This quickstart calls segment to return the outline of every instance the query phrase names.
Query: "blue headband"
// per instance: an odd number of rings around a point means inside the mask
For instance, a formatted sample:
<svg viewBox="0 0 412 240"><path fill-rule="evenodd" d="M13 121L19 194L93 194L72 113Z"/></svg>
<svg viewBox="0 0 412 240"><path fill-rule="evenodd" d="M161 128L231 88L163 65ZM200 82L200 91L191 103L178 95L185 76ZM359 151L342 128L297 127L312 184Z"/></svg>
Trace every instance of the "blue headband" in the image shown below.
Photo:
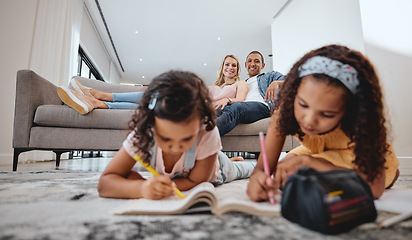
<svg viewBox="0 0 412 240"><path fill-rule="evenodd" d="M302 77L313 74L324 74L328 76L339 80L349 89L352 94L356 94L358 91L357 89L359 85L359 81L357 77L357 73L356 69L351 66L347 64L343 64L342 62L335 60L322 56L314 56L308 60L298 68L299 72L299 77Z"/></svg>

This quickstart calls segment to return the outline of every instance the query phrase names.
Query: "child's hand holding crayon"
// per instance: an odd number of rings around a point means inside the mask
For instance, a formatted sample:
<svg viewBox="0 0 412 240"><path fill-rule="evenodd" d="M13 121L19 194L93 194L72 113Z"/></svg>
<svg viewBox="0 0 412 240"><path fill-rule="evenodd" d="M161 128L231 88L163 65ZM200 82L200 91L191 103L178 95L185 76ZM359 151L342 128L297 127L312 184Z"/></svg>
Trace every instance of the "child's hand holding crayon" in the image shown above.
<svg viewBox="0 0 412 240"><path fill-rule="evenodd" d="M156 170L147 163L143 161L143 160L137 153L133 158L138 162L144 167L145 167L147 171L153 174L153 177L149 179L149 180L156 177L156 179L157 180L162 184L166 186L161 187L157 187L157 191L158 191L164 194L159 197L159 194L154 194L150 191L146 193L147 197L143 191L147 192L145 188L149 188L150 190L151 186L149 185L153 185L157 186L157 184L155 184L157 181L153 183L148 182L150 183L145 182L142 186L141 192L143 193L144 198L154 199L160 199L162 198L171 196L177 194L181 199L185 199L185 195L181 193L174 183L169 178L165 176L161 176ZM168 193L167 189L167 185L173 189L174 193L175 194L169 195L164 195L165 192ZM152 198L152 197L156 197L157 198Z"/></svg>
<svg viewBox="0 0 412 240"><path fill-rule="evenodd" d="M146 180L141 186L141 192L144 198L156 200L176 195L176 193L174 189L175 185L175 184L169 177L162 175L155 175Z"/></svg>

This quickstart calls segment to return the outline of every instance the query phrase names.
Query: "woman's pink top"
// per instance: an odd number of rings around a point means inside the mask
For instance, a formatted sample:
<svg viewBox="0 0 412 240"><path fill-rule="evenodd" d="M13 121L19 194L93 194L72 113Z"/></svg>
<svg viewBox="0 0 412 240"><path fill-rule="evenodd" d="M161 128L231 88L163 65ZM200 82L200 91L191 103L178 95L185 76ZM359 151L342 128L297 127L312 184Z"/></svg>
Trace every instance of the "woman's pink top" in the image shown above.
<svg viewBox="0 0 412 240"><path fill-rule="evenodd" d="M230 85L226 85L222 87L220 87L216 85L211 86L209 89L209 94L212 100L213 101L217 101L224 98L234 98L236 97L237 89L239 81L236 81L236 82Z"/></svg>

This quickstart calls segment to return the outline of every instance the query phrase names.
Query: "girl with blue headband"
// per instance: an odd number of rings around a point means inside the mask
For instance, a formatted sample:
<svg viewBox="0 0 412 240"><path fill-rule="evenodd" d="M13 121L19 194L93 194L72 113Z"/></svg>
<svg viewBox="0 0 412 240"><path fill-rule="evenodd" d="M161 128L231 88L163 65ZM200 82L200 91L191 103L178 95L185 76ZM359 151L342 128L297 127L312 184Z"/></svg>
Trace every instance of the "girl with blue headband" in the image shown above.
<svg viewBox="0 0 412 240"><path fill-rule="evenodd" d="M262 157L260 155L256 168L251 176L247 191L250 198L255 201L266 200L274 195L275 191L284 185L288 177L304 166L323 171L342 168L353 169L368 182L375 198L379 198L385 189L393 185L399 174L399 163L393 148L387 141L387 133L380 84L373 66L366 57L359 52L340 45L328 45L310 52L303 56L292 68L286 77L283 87L279 94L279 108L272 114L272 120L267 132L266 146L270 169L274 177L267 177L264 172ZM301 145L288 153L282 160L278 161L286 135L293 135L300 140Z"/></svg>

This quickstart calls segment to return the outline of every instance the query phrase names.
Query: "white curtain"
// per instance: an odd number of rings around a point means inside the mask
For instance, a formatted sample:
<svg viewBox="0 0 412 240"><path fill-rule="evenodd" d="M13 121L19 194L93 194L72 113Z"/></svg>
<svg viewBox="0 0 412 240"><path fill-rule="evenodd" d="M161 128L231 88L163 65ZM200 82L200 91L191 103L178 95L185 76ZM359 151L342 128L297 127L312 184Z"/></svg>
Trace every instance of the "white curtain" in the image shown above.
<svg viewBox="0 0 412 240"><path fill-rule="evenodd" d="M30 69L57 85L67 86L69 80L77 71L77 58L82 19L83 5L83 0L39 0L35 22L34 34L29 65Z"/></svg>
<svg viewBox="0 0 412 240"><path fill-rule="evenodd" d="M83 12L83 0L39 0L38 2L33 39L29 64L29 68L48 80L58 86L67 86L71 77L77 74L78 56L78 49L80 38L81 27ZM55 158L54 154L49 151L30 151L32 152L23 153L20 158L21 161L51 159Z"/></svg>

